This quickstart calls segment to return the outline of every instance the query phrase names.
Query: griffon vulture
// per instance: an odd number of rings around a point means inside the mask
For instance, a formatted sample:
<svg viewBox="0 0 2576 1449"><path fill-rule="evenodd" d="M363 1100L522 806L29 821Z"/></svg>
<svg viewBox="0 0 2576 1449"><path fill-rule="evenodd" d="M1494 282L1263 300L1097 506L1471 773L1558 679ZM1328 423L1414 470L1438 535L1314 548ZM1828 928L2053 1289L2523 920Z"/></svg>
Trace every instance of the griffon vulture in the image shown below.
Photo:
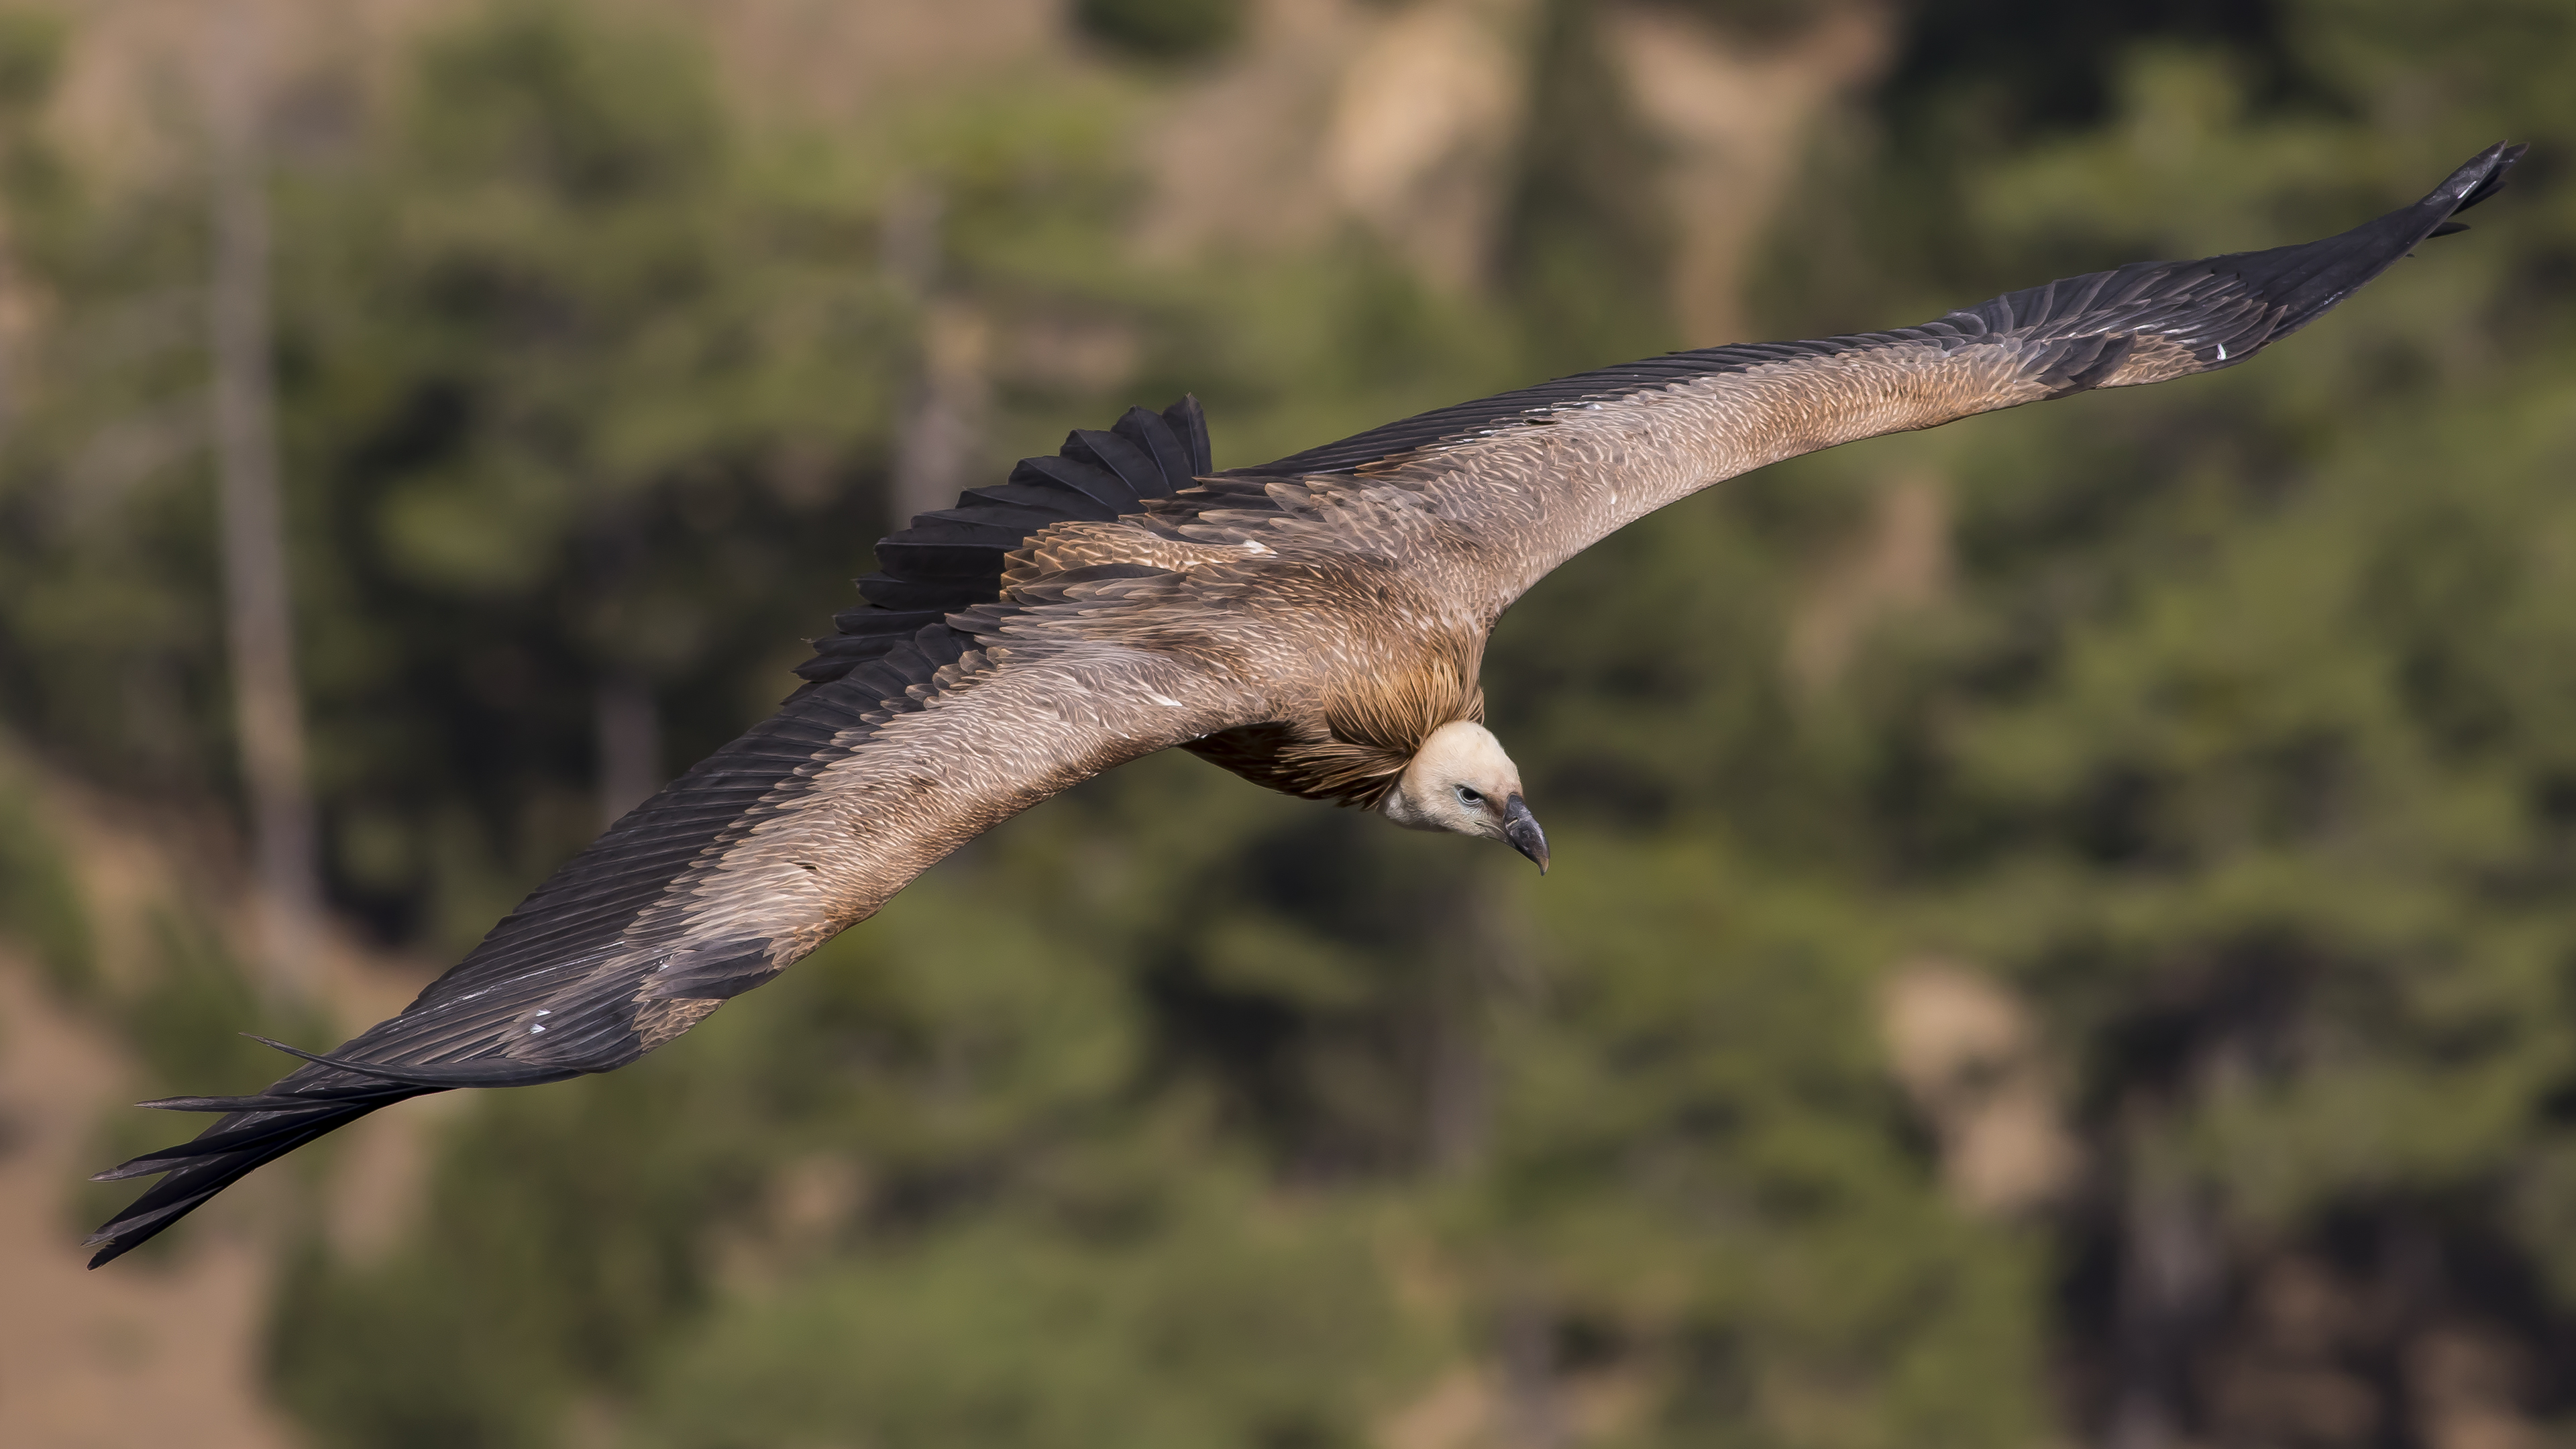
<svg viewBox="0 0 2576 1449"><path fill-rule="evenodd" d="M780 711L670 784L560 868L406 1009L250 1097L169 1099L143 1105L223 1114L195 1141L125 1162L99 1178L167 1175L89 1239L97 1266L139 1245L255 1167L379 1107L443 1089L544 1084L630 1064L869 915L926 868L983 831L1101 771L1175 745L1273 790L1375 810L1397 825L1504 841L1546 869L1549 851L1511 760L1481 722L1479 667L1488 632L1504 609L1555 567L1619 527L1748 469L1833 445L2094 389L2140 385L2234 366L2308 324L2497 190L2524 147L2499 144L2462 167L2424 200L2322 242L2061 279L1900 331L1682 352L1440 409L1265 464L1216 473L1195 400L1089 432L883 541L861 605L840 615Z"/></svg>

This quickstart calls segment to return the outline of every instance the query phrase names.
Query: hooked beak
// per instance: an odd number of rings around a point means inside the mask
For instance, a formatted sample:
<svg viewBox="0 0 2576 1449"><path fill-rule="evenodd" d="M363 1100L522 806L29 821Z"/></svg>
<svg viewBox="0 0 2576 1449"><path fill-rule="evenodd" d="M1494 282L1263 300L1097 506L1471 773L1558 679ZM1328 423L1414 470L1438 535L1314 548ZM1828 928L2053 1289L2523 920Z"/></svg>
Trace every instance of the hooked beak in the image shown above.
<svg viewBox="0 0 2576 1449"><path fill-rule="evenodd" d="M1504 813L1505 839L1517 850L1536 864L1543 875L1547 872L1549 861L1548 847L1542 830L1521 795L1515 793L1507 798Z"/></svg>

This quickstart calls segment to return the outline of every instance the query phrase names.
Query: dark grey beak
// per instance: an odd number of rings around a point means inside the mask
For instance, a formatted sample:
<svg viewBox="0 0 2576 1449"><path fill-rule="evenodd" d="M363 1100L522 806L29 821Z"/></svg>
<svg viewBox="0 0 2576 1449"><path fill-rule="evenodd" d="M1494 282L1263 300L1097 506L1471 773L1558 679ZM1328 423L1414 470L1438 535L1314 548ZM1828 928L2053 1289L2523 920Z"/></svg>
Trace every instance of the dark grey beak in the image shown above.
<svg viewBox="0 0 2576 1449"><path fill-rule="evenodd" d="M1547 871L1549 863L1548 847L1543 832L1522 796L1516 793L1507 798L1504 811L1505 838L1517 850L1538 865L1543 876Z"/></svg>

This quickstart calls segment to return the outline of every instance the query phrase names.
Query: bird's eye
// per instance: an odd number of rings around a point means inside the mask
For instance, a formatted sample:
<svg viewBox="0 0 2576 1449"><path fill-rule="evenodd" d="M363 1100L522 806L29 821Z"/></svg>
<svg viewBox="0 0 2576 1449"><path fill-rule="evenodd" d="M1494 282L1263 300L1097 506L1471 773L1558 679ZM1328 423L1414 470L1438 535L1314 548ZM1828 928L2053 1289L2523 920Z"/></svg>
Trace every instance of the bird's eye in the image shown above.
<svg viewBox="0 0 2576 1449"><path fill-rule="evenodd" d="M1455 786L1455 793L1462 804L1472 808L1481 806L1484 797L1476 790L1465 785Z"/></svg>

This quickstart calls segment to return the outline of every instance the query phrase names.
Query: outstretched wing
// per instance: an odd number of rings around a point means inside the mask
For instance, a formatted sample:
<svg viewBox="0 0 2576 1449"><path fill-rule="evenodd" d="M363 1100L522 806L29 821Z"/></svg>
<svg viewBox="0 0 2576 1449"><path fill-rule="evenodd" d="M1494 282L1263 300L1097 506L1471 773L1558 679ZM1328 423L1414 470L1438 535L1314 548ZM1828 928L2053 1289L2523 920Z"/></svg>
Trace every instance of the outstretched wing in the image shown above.
<svg viewBox="0 0 2576 1449"><path fill-rule="evenodd" d="M672 1038L866 916L955 846L1067 787L1137 756L1262 717L1216 645L1143 649L1116 642L1114 620L1129 610L1151 611L1181 585L1172 574L1136 567L1089 580L1053 580L895 638L870 633L864 652L844 651L771 717L638 807L541 886L409 1007L249 1098L179 1098L149 1105L224 1114L195 1141L126 1162L99 1177L167 1176L90 1238L93 1268L130 1250L259 1165L383 1105L448 1087L529 1085L618 1068Z"/></svg>
<svg viewBox="0 0 2576 1449"><path fill-rule="evenodd" d="M2325 241L2179 263L2142 263L2008 294L1921 326L1889 332L1675 353L1419 415L1260 466L1235 470L1169 505L1246 535L1263 526L1331 530L1404 560L1454 600L1494 615L1570 556L1641 515L1755 467L1829 446L2096 388L2145 384L2236 365L2311 322L2427 238L2463 229L2450 218L2494 194L2526 147L2498 144L2471 160L2423 200Z"/></svg>

